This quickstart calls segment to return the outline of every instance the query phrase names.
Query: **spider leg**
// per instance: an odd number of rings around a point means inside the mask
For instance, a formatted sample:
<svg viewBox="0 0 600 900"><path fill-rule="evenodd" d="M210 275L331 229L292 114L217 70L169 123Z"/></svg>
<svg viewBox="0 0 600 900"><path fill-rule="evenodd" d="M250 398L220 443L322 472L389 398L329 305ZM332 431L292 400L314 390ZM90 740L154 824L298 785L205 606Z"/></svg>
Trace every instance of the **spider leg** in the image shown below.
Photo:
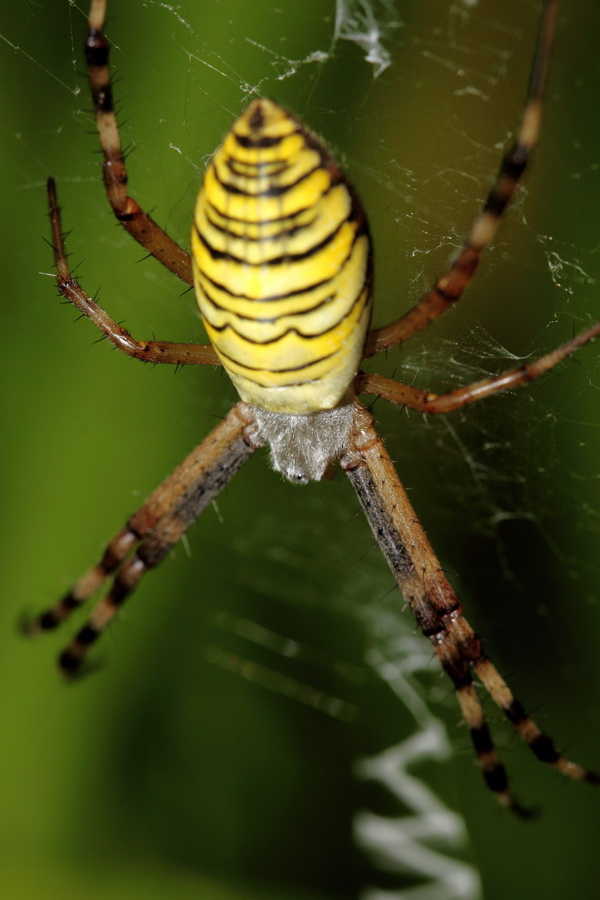
<svg viewBox="0 0 600 900"><path fill-rule="evenodd" d="M480 639L463 616L460 603L447 579L377 434L370 413L357 401L353 432L348 448L341 456L341 463L358 495L360 503L397 583L420 628L429 639L444 669L451 679L487 786L494 792L500 803L523 817L530 814L515 799L509 787L506 770L498 756L473 681L473 671L538 759L551 765L569 777L600 784L599 776L566 759L557 751L553 742L528 717L484 652Z"/></svg>
<svg viewBox="0 0 600 900"><path fill-rule="evenodd" d="M97 129L104 158L103 173L106 195L117 219L142 247L167 268L188 284L193 284L190 257L153 220L128 193L127 186L128 177L113 103L109 64L109 44L103 32L106 9L106 0L92 0L89 17L89 27L85 48L89 81L95 110Z"/></svg>
<svg viewBox="0 0 600 900"><path fill-rule="evenodd" d="M449 271L437 280L431 289L406 313L388 326L372 330L368 337L365 349L365 358L397 345L428 325L444 312L460 298L470 282L485 250L494 238L502 217L518 186L538 137L541 119L543 97L556 16L557 0L545 0L542 18L526 102L514 143L503 158L494 184L460 252L451 265Z"/></svg>
<svg viewBox="0 0 600 900"><path fill-rule="evenodd" d="M569 760L559 753L552 739L541 730L527 715L521 703L515 698L507 684L488 658L483 657L473 662L473 666L483 685L538 759L552 766L566 776L593 784L600 784L600 774L586 769L580 765Z"/></svg>
<svg viewBox="0 0 600 900"><path fill-rule="evenodd" d="M222 365L211 345L172 342L135 340L128 331L112 319L81 287L70 272L66 256L64 238L54 179L50 178L47 184L54 256L57 269L57 282L60 293L73 304L102 331L106 338L119 349L128 355L147 362L157 363L207 365Z"/></svg>
<svg viewBox="0 0 600 900"><path fill-rule="evenodd" d="M485 398L496 393L530 383L544 374L586 344L596 339L600 334L600 322L597 322L557 348L534 361L439 395L428 391L415 388L375 374L358 373L354 383L355 392L370 394L382 397L394 403L429 414L447 413L463 406Z"/></svg>
<svg viewBox="0 0 600 900"><path fill-rule="evenodd" d="M146 502L128 521L125 527L110 541L101 558L55 606L41 614L25 627L26 632L33 635L56 627L85 602L102 584L106 579L116 573L110 590L98 603L67 649L60 655L59 665L65 675L75 675L80 671L89 647L94 644L147 571L157 566L167 553L205 508L231 479L259 444L251 410L245 403L238 403L209 435L151 495Z"/></svg>

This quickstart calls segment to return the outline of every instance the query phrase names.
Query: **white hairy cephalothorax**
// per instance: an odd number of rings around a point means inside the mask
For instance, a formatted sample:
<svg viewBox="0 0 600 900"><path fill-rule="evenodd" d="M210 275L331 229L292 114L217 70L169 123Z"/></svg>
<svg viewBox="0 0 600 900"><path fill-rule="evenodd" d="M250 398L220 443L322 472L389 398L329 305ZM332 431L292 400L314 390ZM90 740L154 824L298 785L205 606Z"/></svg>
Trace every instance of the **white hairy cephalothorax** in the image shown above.
<svg viewBox="0 0 600 900"><path fill-rule="evenodd" d="M322 479L330 462L339 456L345 447L352 423L355 407L351 399L334 408L305 415L294 415L269 411L258 407L252 407L252 412L258 427L259 440L270 446L272 467L290 481L301 484Z"/></svg>

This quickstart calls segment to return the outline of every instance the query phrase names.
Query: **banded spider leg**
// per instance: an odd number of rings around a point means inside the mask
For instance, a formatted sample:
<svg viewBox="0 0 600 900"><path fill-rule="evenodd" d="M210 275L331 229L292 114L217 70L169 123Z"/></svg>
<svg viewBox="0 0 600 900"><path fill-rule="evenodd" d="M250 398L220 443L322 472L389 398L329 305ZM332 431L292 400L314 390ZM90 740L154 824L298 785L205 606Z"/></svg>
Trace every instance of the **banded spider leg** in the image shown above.
<svg viewBox="0 0 600 900"><path fill-rule="evenodd" d="M66 649L59 655L59 666L64 675L73 676L81 671L87 651L99 638L147 571L157 566L200 514L215 498L260 444L253 421L251 408L240 401L223 420L155 490L144 504L127 522L125 527L108 544L101 558L54 607L44 612L26 626L26 632L32 635L56 628L97 591L109 577L114 576L113 583L108 593L99 601L86 622Z"/></svg>
<svg viewBox="0 0 600 900"><path fill-rule="evenodd" d="M566 759L557 749L552 739L536 725L483 650L481 640L465 618L458 598L444 573L391 462L381 439L375 430L371 414L357 401L353 430L348 449L341 455L341 464L353 486L373 533L405 600L424 635L429 639L444 670L451 679L485 782L501 804L525 819L532 814L516 800L509 787L506 770L497 753L473 680L474 674L537 758L568 777L595 785L600 784L600 775Z"/></svg>

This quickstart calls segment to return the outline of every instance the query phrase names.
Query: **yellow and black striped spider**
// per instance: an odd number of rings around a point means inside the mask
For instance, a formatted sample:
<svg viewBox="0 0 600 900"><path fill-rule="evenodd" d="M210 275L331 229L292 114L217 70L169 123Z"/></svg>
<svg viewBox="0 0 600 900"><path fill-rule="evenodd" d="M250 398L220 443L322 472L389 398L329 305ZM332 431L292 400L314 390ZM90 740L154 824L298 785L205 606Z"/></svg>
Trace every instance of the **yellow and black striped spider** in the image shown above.
<svg viewBox="0 0 600 900"><path fill-rule="evenodd" d="M361 359L396 346L432 322L462 296L516 189L538 137L544 88L557 8L556 0L545 1L527 98L514 143L502 160L494 185L462 248L448 270L410 310L387 327L370 330L372 263L368 224L358 198L329 152L298 120L271 100L256 98L235 123L210 162L197 202L191 238L191 257L172 241L128 193L126 170L113 105L104 25L106 0L92 0L85 51L101 147L106 195L119 222L148 252L187 284L193 283L211 346L136 340L89 297L71 275L67 262L54 181L48 183L53 242L59 291L99 328L109 341L131 357L155 363L224 366L242 398L218 426L156 490L110 542L103 555L62 600L28 625L30 634L53 629L112 577L112 585L60 658L60 667L67 677L80 672L87 653L148 570L155 567L255 450L269 444L273 467L293 483L320 480L336 461L349 479L404 598L453 683L486 783L502 804L520 814L526 814L509 789L505 768L498 758L473 681L476 676L536 756L569 777L597 784L600 777L560 755L552 741L530 718L485 653L431 547L359 395L374 395L428 414L446 412L536 379L600 333L600 322L535 361L441 395L360 371Z"/></svg>

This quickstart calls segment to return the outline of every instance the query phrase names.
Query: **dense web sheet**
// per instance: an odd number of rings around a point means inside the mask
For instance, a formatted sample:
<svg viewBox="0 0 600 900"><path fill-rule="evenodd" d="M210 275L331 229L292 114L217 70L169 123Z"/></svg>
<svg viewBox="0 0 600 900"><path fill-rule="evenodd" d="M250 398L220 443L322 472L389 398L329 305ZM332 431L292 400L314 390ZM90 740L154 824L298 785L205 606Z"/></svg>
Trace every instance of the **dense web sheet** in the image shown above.
<svg viewBox="0 0 600 900"><path fill-rule="evenodd" d="M367 208L376 245L375 325L385 324L423 292L459 247L515 126L525 88L538 16L538 3L364 0L223 2L170 4L152 1L112 7L110 29L124 139L128 146L132 194L186 247L194 195L207 158L245 102L258 94L272 96L301 116L339 154ZM376 404L382 432L430 537L472 604L480 602L485 567L497 583L486 599L491 623L510 644L513 636L498 610L528 604L533 611L520 625L526 631L536 628L536 616L550 613L553 582L569 593L573 617L597 610L597 561L593 552L599 532L598 349L590 348L533 393L521 392L434 421ZM448 738L437 714L450 700L433 703L414 675L427 668L429 649L391 614L384 563L375 562L368 535L349 520L351 502L338 484L319 486L324 498L277 499L276 476L256 475L265 491L253 500L273 507L256 527L235 531L236 513L224 513L222 556L230 534L242 588L285 605L312 608L325 592L328 606L362 615L368 634L367 664L408 707L414 719L400 745L383 745L355 767L360 777L379 780L388 796L388 816L366 806L356 818L356 838L370 854L375 868L412 874L418 885L363 896L432 899L478 896L478 875L457 857L464 851L464 831L451 809L456 797L417 781L424 757L450 772ZM583 4L576 4L561 22L540 149L506 223L461 308L399 352L370 364L370 369L434 391L463 384L547 351L598 317L598 135L585 112L597 85L589 24L577 60L566 58L570 36L581 27ZM27 6L27 19L0 14L0 33L7 71L17 69L32 109L7 108L2 124L4 165L12 196L33 210L19 230L17 259L36 272L44 255L22 250L45 232L42 186L48 173L56 175L70 228L69 249L75 261L84 260L85 282L130 329L171 339L199 340L193 300L152 264L134 265L141 255L113 225L101 193L80 47L85 10L80 4ZM96 478L106 484L121 454L121 437L133 430L129 407L149 407L146 371L139 375L110 357L116 375L102 373L77 395L72 372L87 372L90 337L46 297L48 286L40 277L34 285L41 366L62 380L35 402L50 409L61 397L66 420L37 418L54 466L46 481L83 483L83 469L57 471L65 446L53 440L88 404L105 415L107 398L127 397L120 424L113 423ZM223 608L213 614L220 631L237 631L243 648L235 658L213 641L205 653L213 667L236 672L263 688L341 722L356 722L360 705L289 672L285 661L300 654L319 667L309 642ZM152 455L140 444L129 453L134 460L163 452L158 468L141 475L142 462L122 474L122 492L134 486L142 496L183 454L172 436L185 428L184 448L200 437L233 397L223 378L206 371L204 383L152 374L161 420L140 410L140 430L152 436ZM109 489L88 494L89 505L105 504L91 547L115 526ZM110 428L86 423L88 460ZM269 645L273 659L246 666L248 646ZM15 322L23 348L33 339L30 313ZM62 359L65 332L82 353L73 364ZM192 564L203 574L201 540L191 535ZM336 536L312 523L333 509ZM509 663L518 670L529 643L519 639ZM561 654L552 675L560 680L569 659ZM18 473L9 489L22 496L27 487ZM331 543L329 563L320 568L318 552ZM5 361L11 373L20 363L9 347ZM460 771L480 790L477 778L465 764ZM281 589L291 566L295 585ZM276 504L291 514L283 527ZM38 440L23 426L21 442ZM518 546L525 543L534 545L528 559ZM563 693L575 693L574 675ZM369 571L357 579L353 566Z"/></svg>

